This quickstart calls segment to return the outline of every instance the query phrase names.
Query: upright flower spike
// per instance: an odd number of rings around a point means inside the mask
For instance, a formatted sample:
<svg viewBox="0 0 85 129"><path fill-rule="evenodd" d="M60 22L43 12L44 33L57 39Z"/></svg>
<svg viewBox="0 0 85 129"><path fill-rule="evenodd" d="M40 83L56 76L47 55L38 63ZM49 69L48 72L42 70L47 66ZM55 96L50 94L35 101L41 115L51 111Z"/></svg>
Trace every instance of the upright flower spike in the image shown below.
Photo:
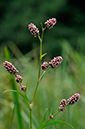
<svg viewBox="0 0 85 129"><path fill-rule="evenodd" d="M46 70L49 64L45 61L41 66L42 71L43 70Z"/></svg>
<svg viewBox="0 0 85 129"><path fill-rule="evenodd" d="M62 101L61 99L59 110L62 111L66 110L66 100L64 98Z"/></svg>
<svg viewBox="0 0 85 129"><path fill-rule="evenodd" d="M68 104L71 105L79 101L80 97L80 94L77 93L75 94L68 99Z"/></svg>
<svg viewBox="0 0 85 129"><path fill-rule="evenodd" d="M53 27L56 23L56 18L54 18L47 20L45 23L45 27L49 29L53 28Z"/></svg>
<svg viewBox="0 0 85 129"><path fill-rule="evenodd" d="M55 58L50 61L52 62L49 62L50 67L54 68L60 65L63 59L61 56L57 56L59 57L53 57Z"/></svg>
<svg viewBox="0 0 85 129"><path fill-rule="evenodd" d="M30 23L28 26L28 28L30 31L33 36L34 34L34 38L35 37L39 35L39 30L38 29L34 24Z"/></svg>
<svg viewBox="0 0 85 129"><path fill-rule="evenodd" d="M14 66L13 64L7 61L6 60L3 64L7 71L11 74L17 74L15 73L19 72Z"/></svg>

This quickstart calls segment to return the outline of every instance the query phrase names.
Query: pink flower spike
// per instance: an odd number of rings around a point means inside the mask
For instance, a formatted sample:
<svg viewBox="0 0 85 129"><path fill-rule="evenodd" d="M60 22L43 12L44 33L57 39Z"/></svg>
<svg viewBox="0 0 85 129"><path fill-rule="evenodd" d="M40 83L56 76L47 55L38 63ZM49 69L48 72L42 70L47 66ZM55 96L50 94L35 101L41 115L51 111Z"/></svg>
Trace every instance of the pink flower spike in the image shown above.
<svg viewBox="0 0 85 129"><path fill-rule="evenodd" d="M35 37L39 35L39 30L38 29L34 24L30 23L28 26L28 28L30 31L33 36L34 34L34 38Z"/></svg>
<svg viewBox="0 0 85 129"><path fill-rule="evenodd" d="M7 61L6 60L3 64L7 71L11 74L17 74L15 73L19 72L14 66L13 64Z"/></svg>
<svg viewBox="0 0 85 129"><path fill-rule="evenodd" d="M68 104L71 105L79 101L80 97L80 94L77 93L75 94L68 99Z"/></svg>
<svg viewBox="0 0 85 129"><path fill-rule="evenodd" d="M56 18L54 18L47 20L45 23L45 27L49 29L53 28L53 27L56 23Z"/></svg>

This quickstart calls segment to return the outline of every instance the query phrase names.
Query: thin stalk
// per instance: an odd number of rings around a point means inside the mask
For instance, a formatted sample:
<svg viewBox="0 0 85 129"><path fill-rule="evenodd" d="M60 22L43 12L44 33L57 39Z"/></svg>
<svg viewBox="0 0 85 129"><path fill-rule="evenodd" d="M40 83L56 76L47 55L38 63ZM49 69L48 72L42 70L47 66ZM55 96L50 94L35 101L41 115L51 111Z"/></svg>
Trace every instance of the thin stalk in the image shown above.
<svg viewBox="0 0 85 129"><path fill-rule="evenodd" d="M41 36L38 36L38 37L40 41L40 60L39 67L38 78L35 90L32 102L33 104L34 102L37 91L40 80L41 65L42 57L41 58L42 52L42 39L43 41L42 37L43 38L43 33L44 31L42 29L42 36L41 35L42 38L39 37Z"/></svg>
<svg viewBox="0 0 85 129"><path fill-rule="evenodd" d="M30 129L32 129L32 110L34 102L37 91L40 80L40 78L41 66L42 56L41 58L42 54L42 43L43 37L44 29L42 29L42 33L41 37L39 36L38 36L40 43L40 55L39 62L40 60L39 65L39 69L37 82L35 90L32 101L31 106L32 104L32 107L30 107Z"/></svg>
<svg viewBox="0 0 85 129"><path fill-rule="evenodd" d="M30 129L32 129L32 109L30 109Z"/></svg>

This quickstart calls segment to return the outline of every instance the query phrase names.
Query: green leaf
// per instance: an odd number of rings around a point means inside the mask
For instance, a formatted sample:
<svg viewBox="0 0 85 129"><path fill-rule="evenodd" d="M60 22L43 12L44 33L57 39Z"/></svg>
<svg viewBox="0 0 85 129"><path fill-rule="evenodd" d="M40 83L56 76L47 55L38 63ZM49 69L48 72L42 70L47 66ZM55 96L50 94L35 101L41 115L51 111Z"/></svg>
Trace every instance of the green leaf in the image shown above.
<svg viewBox="0 0 85 129"><path fill-rule="evenodd" d="M49 108L46 108L44 115L42 122L42 125L45 121L46 116L48 109Z"/></svg>
<svg viewBox="0 0 85 129"><path fill-rule="evenodd" d="M50 115L52 115L53 108L51 106Z"/></svg>
<svg viewBox="0 0 85 129"><path fill-rule="evenodd" d="M49 122L44 124L39 127L38 129L41 129L49 125L56 124L64 124L69 126L74 129L74 127L68 123L61 121L51 121Z"/></svg>
<svg viewBox="0 0 85 129"><path fill-rule="evenodd" d="M42 58L48 53L44 53L44 54L39 57Z"/></svg>
<svg viewBox="0 0 85 129"><path fill-rule="evenodd" d="M10 58L10 54L8 49L6 45L4 48L5 56L8 62L9 60L9 63L11 59Z"/></svg>
<svg viewBox="0 0 85 129"><path fill-rule="evenodd" d="M28 100L27 96L22 93L15 90L5 90L4 93L7 92L15 92L21 95L25 100L28 106L30 106L29 100Z"/></svg>

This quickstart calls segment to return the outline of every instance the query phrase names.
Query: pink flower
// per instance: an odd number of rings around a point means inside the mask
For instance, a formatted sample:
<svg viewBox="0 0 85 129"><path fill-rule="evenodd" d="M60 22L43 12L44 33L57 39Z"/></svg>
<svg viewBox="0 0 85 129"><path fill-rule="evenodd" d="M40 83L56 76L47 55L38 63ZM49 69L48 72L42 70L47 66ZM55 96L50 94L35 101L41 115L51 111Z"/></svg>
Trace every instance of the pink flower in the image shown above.
<svg viewBox="0 0 85 129"><path fill-rule="evenodd" d="M30 31L33 36L34 34L34 38L35 37L39 35L39 30L38 29L34 24L30 23L28 26L28 28Z"/></svg>
<svg viewBox="0 0 85 129"><path fill-rule="evenodd" d="M17 83L22 82L23 78L19 75L18 74L16 79L15 77L15 79Z"/></svg>
<svg viewBox="0 0 85 129"><path fill-rule="evenodd" d="M54 118L53 117L53 115L50 115L50 119Z"/></svg>
<svg viewBox="0 0 85 129"><path fill-rule="evenodd" d="M66 110L66 100L64 98L62 101L61 99L59 110L62 111Z"/></svg>
<svg viewBox="0 0 85 129"><path fill-rule="evenodd" d="M50 29L53 28L53 27L56 23L56 18L51 18L53 19L50 19L45 22L46 28Z"/></svg>
<svg viewBox="0 0 85 129"><path fill-rule="evenodd" d="M26 86L23 86L22 84L21 89L21 90L25 91L26 90Z"/></svg>
<svg viewBox="0 0 85 129"><path fill-rule="evenodd" d="M46 70L48 66L48 63L45 61L41 66L42 71L43 70Z"/></svg>
<svg viewBox="0 0 85 129"><path fill-rule="evenodd" d="M68 104L71 105L79 101L80 97L80 94L77 93L75 94L68 99Z"/></svg>
<svg viewBox="0 0 85 129"><path fill-rule="evenodd" d="M16 74L18 71L14 66L13 64L7 61L6 60L3 64L7 71L11 74Z"/></svg>
<svg viewBox="0 0 85 129"><path fill-rule="evenodd" d="M59 57L53 57L55 58L50 61L52 62L49 62L50 67L54 68L60 65L63 59L61 56L57 56Z"/></svg>

